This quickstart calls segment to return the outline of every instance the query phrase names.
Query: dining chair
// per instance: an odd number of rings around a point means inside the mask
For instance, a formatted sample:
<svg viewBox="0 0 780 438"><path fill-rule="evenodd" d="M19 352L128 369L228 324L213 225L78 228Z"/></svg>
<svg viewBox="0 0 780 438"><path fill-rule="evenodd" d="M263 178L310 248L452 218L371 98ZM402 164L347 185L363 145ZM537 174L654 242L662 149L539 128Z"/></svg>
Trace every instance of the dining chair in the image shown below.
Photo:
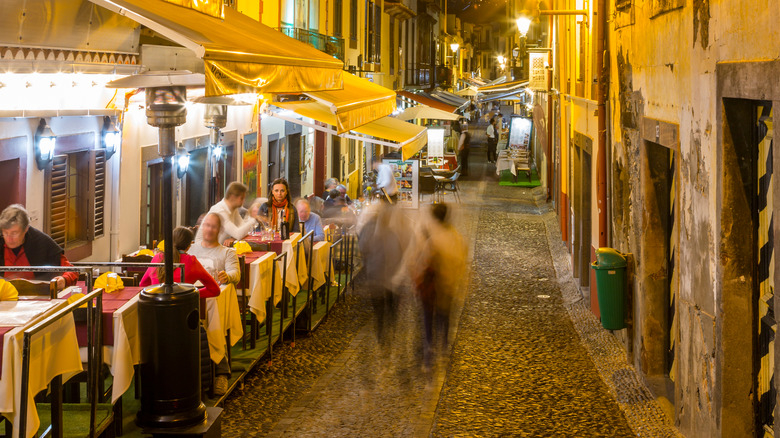
<svg viewBox="0 0 780 438"><path fill-rule="evenodd" d="M31 280L20 278L17 278L8 280L16 289L20 297L53 299L57 298L57 282L53 278L51 281Z"/></svg>

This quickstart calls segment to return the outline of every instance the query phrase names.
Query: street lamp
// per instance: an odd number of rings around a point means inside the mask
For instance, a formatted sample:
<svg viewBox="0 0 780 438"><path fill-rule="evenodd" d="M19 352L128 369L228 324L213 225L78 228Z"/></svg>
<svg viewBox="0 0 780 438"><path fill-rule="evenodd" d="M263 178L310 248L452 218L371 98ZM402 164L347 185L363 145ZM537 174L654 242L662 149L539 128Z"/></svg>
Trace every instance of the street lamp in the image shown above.
<svg viewBox="0 0 780 438"><path fill-rule="evenodd" d="M459 48L459 44L456 42L450 44L450 47L454 54Z"/></svg>
<svg viewBox="0 0 780 438"><path fill-rule="evenodd" d="M525 16L522 16L516 19L516 23L519 32L522 37L526 36L530 28L532 21L531 19Z"/></svg>

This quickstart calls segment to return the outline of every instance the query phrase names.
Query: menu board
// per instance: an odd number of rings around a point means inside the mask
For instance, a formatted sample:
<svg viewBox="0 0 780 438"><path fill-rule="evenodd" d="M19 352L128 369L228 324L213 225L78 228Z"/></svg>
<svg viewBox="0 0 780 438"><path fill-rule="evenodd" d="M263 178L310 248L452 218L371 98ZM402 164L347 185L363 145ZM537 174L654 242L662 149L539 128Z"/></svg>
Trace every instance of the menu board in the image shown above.
<svg viewBox="0 0 780 438"><path fill-rule="evenodd" d="M405 161L399 160L386 159L382 161L391 167L398 186L399 193L398 196L398 206L406 208L418 208L419 197L418 192L418 184L419 164L418 160L409 160Z"/></svg>
<svg viewBox="0 0 780 438"><path fill-rule="evenodd" d="M523 117L511 117L511 123L509 133L508 149L513 150L528 150L530 140L532 125L531 120Z"/></svg>

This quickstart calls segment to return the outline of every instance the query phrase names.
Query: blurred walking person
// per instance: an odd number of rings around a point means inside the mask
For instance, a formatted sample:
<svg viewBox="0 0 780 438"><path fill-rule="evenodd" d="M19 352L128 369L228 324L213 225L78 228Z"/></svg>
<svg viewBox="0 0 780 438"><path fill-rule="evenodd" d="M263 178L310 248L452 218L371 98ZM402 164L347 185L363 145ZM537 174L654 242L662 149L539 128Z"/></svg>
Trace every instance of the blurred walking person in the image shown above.
<svg viewBox="0 0 780 438"><path fill-rule="evenodd" d="M358 227L358 243L363 259L367 280L367 285L375 315L377 337L381 344L389 340L388 332L392 330L395 322L399 303L399 299L395 285L396 275L402 260L404 244L404 239L399 233L394 223L395 207L382 201L371 205L361 216L361 222Z"/></svg>
<svg viewBox="0 0 780 438"><path fill-rule="evenodd" d="M425 224L420 234L421 239L417 259L412 262L412 273L423 310L424 340L423 353L425 367L431 366L436 346L439 342L444 351L448 346L451 311L456 300L461 298L466 269L467 249L463 236L450 224L449 209L447 204L434 204L431 209L432 220Z"/></svg>

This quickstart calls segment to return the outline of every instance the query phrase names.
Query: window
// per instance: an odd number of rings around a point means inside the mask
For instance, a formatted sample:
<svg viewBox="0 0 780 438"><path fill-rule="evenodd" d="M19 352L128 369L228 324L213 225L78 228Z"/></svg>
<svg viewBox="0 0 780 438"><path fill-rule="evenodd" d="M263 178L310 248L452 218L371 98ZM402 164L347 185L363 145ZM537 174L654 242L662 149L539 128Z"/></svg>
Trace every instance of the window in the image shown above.
<svg viewBox="0 0 780 438"><path fill-rule="evenodd" d="M380 5L370 0L367 0L366 5L366 13L367 33L365 53L366 53L366 62L377 64L380 64L381 50L381 10Z"/></svg>
<svg viewBox="0 0 780 438"><path fill-rule="evenodd" d="M55 156L51 167L47 172L47 179L50 195L46 211L46 220L49 235L64 249L70 249L104 235L106 164L104 151L81 151ZM94 180L94 186L90 185Z"/></svg>
<svg viewBox="0 0 780 438"><path fill-rule="evenodd" d="M395 74L395 60L396 56L395 43L395 21L394 17L390 17L389 28L389 63L390 75Z"/></svg>
<svg viewBox="0 0 780 438"><path fill-rule="evenodd" d="M357 0L350 0L350 38L351 42L350 47L353 48L357 48L356 44L358 36L357 34L358 24L357 15L358 17L358 4Z"/></svg>
<svg viewBox="0 0 780 438"><path fill-rule="evenodd" d="M342 37L342 25L343 11L342 0L334 0L334 36Z"/></svg>

